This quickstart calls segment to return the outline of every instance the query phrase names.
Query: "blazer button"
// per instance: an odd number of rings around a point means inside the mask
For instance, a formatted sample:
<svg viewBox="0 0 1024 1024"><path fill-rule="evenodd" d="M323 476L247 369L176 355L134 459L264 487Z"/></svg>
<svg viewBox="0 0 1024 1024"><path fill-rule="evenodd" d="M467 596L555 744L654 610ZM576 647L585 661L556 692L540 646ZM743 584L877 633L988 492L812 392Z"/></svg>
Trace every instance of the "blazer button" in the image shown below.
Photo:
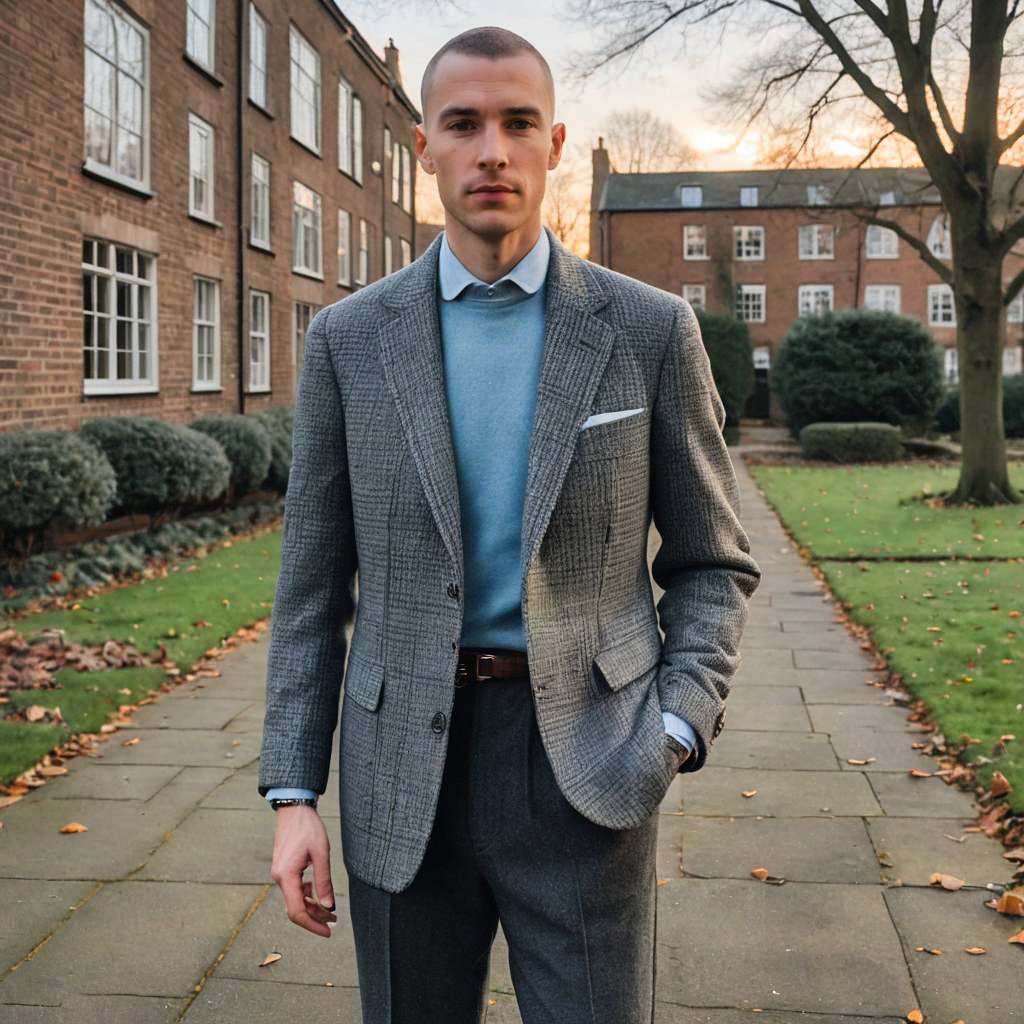
<svg viewBox="0 0 1024 1024"><path fill-rule="evenodd" d="M437 734L443 733L446 727L447 721L445 714L441 712L437 712L433 717L431 724L432 730Z"/></svg>
<svg viewBox="0 0 1024 1024"><path fill-rule="evenodd" d="M455 583L449 583L447 590L448 595L453 598L458 598L459 592L459 586Z"/></svg>

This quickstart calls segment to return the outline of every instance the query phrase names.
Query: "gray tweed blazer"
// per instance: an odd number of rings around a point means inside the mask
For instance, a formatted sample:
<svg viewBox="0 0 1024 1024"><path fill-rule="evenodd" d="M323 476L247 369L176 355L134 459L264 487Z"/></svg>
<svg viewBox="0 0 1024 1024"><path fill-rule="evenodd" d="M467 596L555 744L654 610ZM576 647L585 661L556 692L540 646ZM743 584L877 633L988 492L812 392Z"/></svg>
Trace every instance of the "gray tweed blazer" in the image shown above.
<svg viewBox="0 0 1024 1024"><path fill-rule="evenodd" d="M740 522L737 483L721 433L724 413L692 308L679 297L580 259L551 235L544 346L529 453L521 539L521 595L533 697L540 733L560 790L579 812L605 828L629 829L655 812L676 772L699 771L720 731L750 599L762 575ZM445 760L462 618L463 563L456 472L444 384L437 292L439 238L414 263L317 312L308 329L295 414L293 463L287 493L281 566L273 611L258 792L289 785L325 792L338 718L342 847L346 867L371 885L396 893L413 881L430 834ZM699 745L686 762L666 740L661 710L676 712L694 727ZM663 541L651 569L664 594L655 606L646 556L651 515ZM641 408L643 412L580 429L591 413Z"/></svg>

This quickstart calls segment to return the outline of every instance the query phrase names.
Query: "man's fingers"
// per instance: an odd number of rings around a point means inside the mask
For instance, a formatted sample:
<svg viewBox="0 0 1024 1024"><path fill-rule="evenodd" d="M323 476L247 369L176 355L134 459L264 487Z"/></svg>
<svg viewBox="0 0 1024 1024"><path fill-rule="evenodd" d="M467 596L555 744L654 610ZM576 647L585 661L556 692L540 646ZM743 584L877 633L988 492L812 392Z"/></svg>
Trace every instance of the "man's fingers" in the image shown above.
<svg viewBox="0 0 1024 1024"><path fill-rule="evenodd" d="M309 851L313 866L314 880L314 886L312 894L329 911L333 911L336 905L329 864L329 846L325 840L323 844L317 844Z"/></svg>

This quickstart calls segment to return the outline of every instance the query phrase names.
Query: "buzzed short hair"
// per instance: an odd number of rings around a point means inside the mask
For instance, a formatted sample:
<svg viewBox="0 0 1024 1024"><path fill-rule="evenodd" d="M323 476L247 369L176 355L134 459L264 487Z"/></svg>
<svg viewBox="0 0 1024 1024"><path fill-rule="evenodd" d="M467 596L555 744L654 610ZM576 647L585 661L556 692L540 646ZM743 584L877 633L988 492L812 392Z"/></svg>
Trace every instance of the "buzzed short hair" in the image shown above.
<svg viewBox="0 0 1024 1024"><path fill-rule="evenodd" d="M509 30L495 26L484 26L468 30L447 41L431 58L422 76L420 93L421 107L425 119L426 113L426 102L435 69L443 56L450 52L496 59L512 56L525 51L533 55L541 65L554 104L555 91L553 76L545 58L528 40Z"/></svg>

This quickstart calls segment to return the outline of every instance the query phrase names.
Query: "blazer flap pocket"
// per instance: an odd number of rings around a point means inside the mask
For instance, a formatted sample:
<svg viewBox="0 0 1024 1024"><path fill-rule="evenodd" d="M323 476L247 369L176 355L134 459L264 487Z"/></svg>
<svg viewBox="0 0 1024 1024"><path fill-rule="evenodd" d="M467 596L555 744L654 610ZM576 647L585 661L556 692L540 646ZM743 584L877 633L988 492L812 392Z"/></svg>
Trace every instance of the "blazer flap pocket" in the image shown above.
<svg viewBox="0 0 1024 1024"><path fill-rule="evenodd" d="M655 628L629 634L626 638L613 645L600 650L594 658L594 664L598 669L610 689L616 691L643 675L651 669L659 664L662 651L662 642L658 630Z"/></svg>
<svg viewBox="0 0 1024 1024"><path fill-rule="evenodd" d="M383 664L355 651L350 651L344 682L344 693L362 707L374 713L378 709L385 671Z"/></svg>

